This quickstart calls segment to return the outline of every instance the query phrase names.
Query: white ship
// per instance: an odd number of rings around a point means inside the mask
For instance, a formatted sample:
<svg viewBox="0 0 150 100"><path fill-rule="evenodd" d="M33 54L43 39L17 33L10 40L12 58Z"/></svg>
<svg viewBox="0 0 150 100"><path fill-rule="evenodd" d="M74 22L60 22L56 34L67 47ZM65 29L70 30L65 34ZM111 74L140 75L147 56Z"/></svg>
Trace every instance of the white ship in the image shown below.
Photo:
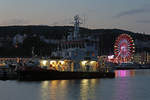
<svg viewBox="0 0 150 100"><path fill-rule="evenodd" d="M86 37L80 37L79 32L79 28L80 20L79 22L79 17L78 15L74 17L74 32L69 34L67 38L68 39L60 40L60 42L56 51L52 52L52 57L48 59L40 59L40 67L25 67L25 69L21 70L18 71L18 75L22 78L21 79L45 79L70 79L89 78L95 78L108 77L113 78L115 75L113 71L113 70L106 68L101 69L97 59L98 54L98 50L96 46L97 45L97 41L93 40L92 38ZM58 59L53 59L56 58Z"/></svg>
<svg viewBox="0 0 150 100"><path fill-rule="evenodd" d="M61 58L59 59L51 59L47 62L50 62L48 66L54 66L56 69L61 70L60 68L62 68L64 66L68 66L67 69L63 68L63 70L67 71L71 71L69 70L76 71L97 71L98 69L98 61L97 63L98 49L97 50L98 41L93 39L91 38L93 37L81 37L79 33L80 19L78 15L77 14L74 18L74 32L70 32L66 39L61 39L59 43L56 51L52 52L52 54L51 56L55 58ZM44 60L43 60L44 62L42 66L47 65L46 61ZM71 68L69 67L72 66ZM87 67L89 68L86 68Z"/></svg>

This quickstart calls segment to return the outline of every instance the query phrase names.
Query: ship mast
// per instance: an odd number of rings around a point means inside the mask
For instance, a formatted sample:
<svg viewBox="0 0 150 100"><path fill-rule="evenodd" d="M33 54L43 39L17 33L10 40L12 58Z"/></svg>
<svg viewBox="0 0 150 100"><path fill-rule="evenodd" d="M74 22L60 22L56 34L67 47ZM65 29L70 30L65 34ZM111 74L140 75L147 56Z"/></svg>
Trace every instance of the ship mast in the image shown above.
<svg viewBox="0 0 150 100"><path fill-rule="evenodd" d="M79 15L75 15L77 16L74 16L74 28L73 39L76 39L74 40L78 39L79 35L79 33L78 35L79 31L80 19Z"/></svg>

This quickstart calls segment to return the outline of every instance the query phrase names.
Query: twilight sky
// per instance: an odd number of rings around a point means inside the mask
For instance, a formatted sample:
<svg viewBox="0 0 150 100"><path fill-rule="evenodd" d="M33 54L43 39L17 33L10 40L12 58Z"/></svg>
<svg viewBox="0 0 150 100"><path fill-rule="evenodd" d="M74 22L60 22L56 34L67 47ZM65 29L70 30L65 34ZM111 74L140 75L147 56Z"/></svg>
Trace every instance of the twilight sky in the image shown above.
<svg viewBox="0 0 150 100"><path fill-rule="evenodd" d="M85 27L90 28L106 28L104 29L110 28L108 29L116 28L123 29L136 32L143 32L150 33L150 0L0 0L0 24L1 26L8 25L71 25L72 19L74 15L79 14L81 18L85 18L85 23L81 26Z"/></svg>

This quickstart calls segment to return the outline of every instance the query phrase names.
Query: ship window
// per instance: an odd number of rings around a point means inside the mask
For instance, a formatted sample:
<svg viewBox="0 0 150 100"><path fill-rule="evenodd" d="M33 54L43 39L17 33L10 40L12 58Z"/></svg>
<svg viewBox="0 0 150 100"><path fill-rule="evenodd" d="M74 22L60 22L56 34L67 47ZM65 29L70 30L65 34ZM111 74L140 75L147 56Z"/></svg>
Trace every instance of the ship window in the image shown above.
<svg viewBox="0 0 150 100"><path fill-rule="evenodd" d="M82 48L82 44L79 44L79 48Z"/></svg>
<svg viewBox="0 0 150 100"><path fill-rule="evenodd" d="M85 46L83 42L82 44L82 48L85 48Z"/></svg>
<svg viewBox="0 0 150 100"><path fill-rule="evenodd" d="M74 43L72 43L72 48L74 48Z"/></svg>

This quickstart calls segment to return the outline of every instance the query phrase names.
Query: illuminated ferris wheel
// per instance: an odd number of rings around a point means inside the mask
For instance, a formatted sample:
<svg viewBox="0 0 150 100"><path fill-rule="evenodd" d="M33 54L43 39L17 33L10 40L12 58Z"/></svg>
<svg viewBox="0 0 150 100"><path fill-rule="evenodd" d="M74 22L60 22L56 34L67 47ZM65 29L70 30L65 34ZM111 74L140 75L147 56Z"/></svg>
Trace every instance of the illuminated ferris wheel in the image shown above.
<svg viewBox="0 0 150 100"><path fill-rule="evenodd" d="M134 42L131 36L127 34L121 34L121 36L120 34L116 40L114 47L115 58L117 62L121 63L124 62L129 62L131 59L135 51L135 47Z"/></svg>

